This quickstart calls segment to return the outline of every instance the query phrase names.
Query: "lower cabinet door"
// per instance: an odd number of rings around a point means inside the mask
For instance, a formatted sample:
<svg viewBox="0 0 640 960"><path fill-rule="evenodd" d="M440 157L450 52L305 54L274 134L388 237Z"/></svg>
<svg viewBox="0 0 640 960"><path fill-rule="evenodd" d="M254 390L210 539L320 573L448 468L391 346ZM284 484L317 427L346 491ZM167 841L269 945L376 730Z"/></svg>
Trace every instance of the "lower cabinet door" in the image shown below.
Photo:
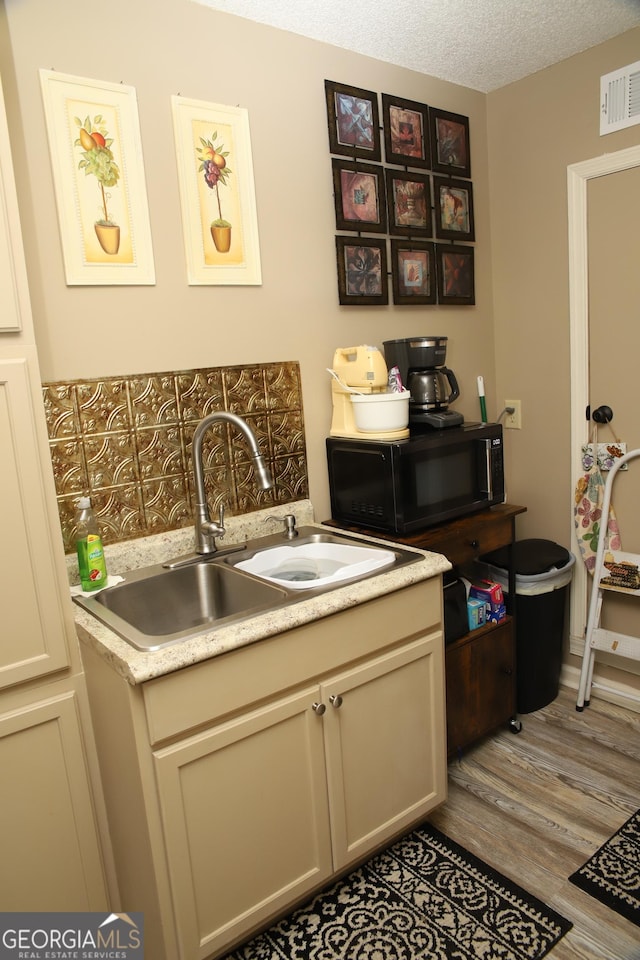
<svg viewBox="0 0 640 960"><path fill-rule="evenodd" d="M446 653L447 725L447 743L449 756L495 729L516 714L515 680L515 655L512 620L508 618L504 623L488 628L480 628L448 647Z"/></svg>
<svg viewBox="0 0 640 960"><path fill-rule="evenodd" d="M0 768L2 772L2 786L0 790L0 902L2 911L31 912L102 911L108 906L105 883L82 740L75 692L65 691L0 714Z"/></svg>
<svg viewBox="0 0 640 960"><path fill-rule="evenodd" d="M324 715L334 863L335 870L339 870L412 824L446 799L446 762L444 742L445 721L442 640L439 634L422 638L337 676L322 685L322 701L328 710Z"/></svg>
<svg viewBox="0 0 640 960"><path fill-rule="evenodd" d="M322 716L312 708L319 699L318 685L154 753L177 931L181 957L191 960L217 953L328 878L332 871Z"/></svg>

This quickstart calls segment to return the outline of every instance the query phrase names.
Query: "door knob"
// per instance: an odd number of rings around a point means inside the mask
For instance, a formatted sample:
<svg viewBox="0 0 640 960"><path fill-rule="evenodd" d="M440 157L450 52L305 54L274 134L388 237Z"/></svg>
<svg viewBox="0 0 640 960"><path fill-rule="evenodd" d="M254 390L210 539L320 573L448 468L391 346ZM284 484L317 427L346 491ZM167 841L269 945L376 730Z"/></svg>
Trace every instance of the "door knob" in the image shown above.
<svg viewBox="0 0 640 960"><path fill-rule="evenodd" d="M602 405L595 409L592 414L592 418L596 423L603 424L610 423L613 418L613 410L607 405Z"/></svg>

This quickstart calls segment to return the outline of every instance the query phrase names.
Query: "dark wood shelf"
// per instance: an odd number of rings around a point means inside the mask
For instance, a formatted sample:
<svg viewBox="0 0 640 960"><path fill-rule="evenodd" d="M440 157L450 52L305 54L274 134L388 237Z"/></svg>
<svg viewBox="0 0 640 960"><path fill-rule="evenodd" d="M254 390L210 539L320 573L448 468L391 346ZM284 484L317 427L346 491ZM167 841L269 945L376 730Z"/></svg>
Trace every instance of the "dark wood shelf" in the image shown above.
<svg viewBox="0 0 640 960"><path fill-rule="evenodd" d="M449 757L458 753L505 722L511 722L515 731L519 728L516 719L516 655L514 611L515 573L509 561L507 610L510 615L497 624L489 624L468 633L445 647L447 701L447 746ZM504 547L511 548L515 540L515 517L527 511L525 506L502 504L483 511L420 531L405 537L332 521L324 521L338 528L366 534L377 538L442 554L451 562L454 568L462 566L485 554Z"/></svg>

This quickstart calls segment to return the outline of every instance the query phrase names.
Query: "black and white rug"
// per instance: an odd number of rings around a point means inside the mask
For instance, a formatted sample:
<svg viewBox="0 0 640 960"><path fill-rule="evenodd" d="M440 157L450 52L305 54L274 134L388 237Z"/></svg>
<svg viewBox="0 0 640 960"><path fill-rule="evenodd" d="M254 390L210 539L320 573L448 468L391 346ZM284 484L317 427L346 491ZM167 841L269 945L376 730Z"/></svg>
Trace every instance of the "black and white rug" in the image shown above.
<svg viewBox="0 0 640 960"><path fill-rule="evenodd" d="M572 926L570 922L427 824L405 837L274 926L229 955L227 960L541 960Z"/></svg>
<svg viewBox="0 0 640 960"><path fill-rule="evenodd" d="M640 927L640 811L637 811L597 852L577 871L568 879L589 894Z"/></svg>

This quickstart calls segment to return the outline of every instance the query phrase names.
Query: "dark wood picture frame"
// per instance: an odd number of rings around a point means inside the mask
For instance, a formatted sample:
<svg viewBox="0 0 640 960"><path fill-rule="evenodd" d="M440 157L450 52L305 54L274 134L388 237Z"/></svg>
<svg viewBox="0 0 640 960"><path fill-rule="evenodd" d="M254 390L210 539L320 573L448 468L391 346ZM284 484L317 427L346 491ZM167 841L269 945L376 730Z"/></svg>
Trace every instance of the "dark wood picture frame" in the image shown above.
<svg viewBox="0 0 640 960"><path fill-rule="evenodd" d="M396 170L385 168L389 231L390 234L429 238L433 236L431 193L431 185L429 176L425 174Z"/></svg>
<svg viewBox="0 0 640 960"><path fill-rule="evenodd" d="M324 79L327 111L330 153L365 160L380 161L381 157L380 129L378 95L374 92Z"/></svg>
<svg viewBox="0 0 640 960"><path fill-rule="evenodd" d="M470 178L471 174L471 164L469 134L469 119L465 116L429 107L432 159L431 157L431 169L436 172L445 173L449 175Z"/></svg>
<svg viewBox="0 0 640 960"><path fill-rule="evenodd" d="M393 303L399 305L422 305L435 304L437 300L437 281L434 244L430 242L391 239L391 265L393 296Z"/></svg>
<svg viewBox="0 0 640 960"><path fill-rule="evenodd" d="M454 241L475 241L473 198L473 187L470 181L459 180L433 176L435 235L437 239L446 239Z"/></svg>
<svg viewBox="0 0 640 960"><path fill-rule="evenodd" d="M403 99L382 93L383 126L386 162L408 167L430 168L431 157L428 106L418 102Z"/></svg>
<svg viewBox="0 0 640 960"><path fill-rule="evenodd" d="M339 299L340 305L388 305L387 251L386 239L376 238L361 238L336 236L336 247Z"/></svg>
<svg viewBox="0 0 640 960"><path fill-rule="evenodd" d="M332 166L336 223L336 229L349 231L362 232L386 233L387 225L386 193L385 189L384 170L381 166L354 161L332 158Z"/></svg>
<svg viewBox="0 0 640 960"><path fill-rule="evenodd" d="M444 305L475 305L474 248L466 245L446 245L436 244L436 266L438 293L438 303Z"/></svg>

